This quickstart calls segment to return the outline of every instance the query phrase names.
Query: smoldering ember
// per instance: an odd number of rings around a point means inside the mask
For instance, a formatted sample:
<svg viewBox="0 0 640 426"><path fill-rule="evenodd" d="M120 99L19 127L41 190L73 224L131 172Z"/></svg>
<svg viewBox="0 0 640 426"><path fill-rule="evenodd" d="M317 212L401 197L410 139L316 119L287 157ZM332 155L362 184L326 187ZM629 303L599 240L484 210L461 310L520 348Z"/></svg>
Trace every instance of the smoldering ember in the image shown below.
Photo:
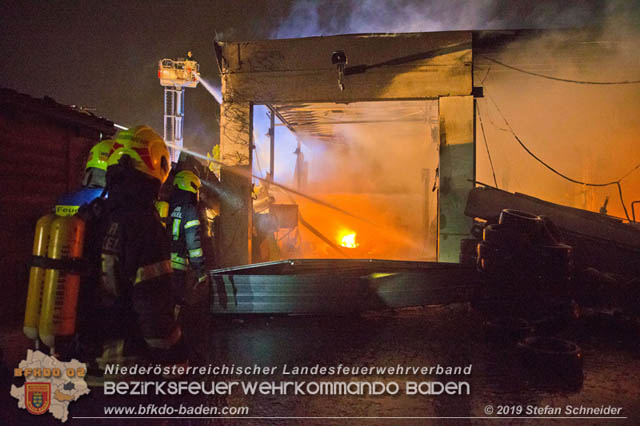
<svg viewBox="0 0 640 426"><path fill-rule="evenodd" d="M164 419L144 418L147 423L183 424L177 406L212 415L196 419L203 424L277 424L472 423L503 417L514 423L543 423L550 415L557 424L640 424L640 164L640 2L620 0L355 0L113 1L100 3L60 0L1 3L0 139L0 424L23 425L51 416L71 424L94 420L130 425L164 407Z"/></svg>

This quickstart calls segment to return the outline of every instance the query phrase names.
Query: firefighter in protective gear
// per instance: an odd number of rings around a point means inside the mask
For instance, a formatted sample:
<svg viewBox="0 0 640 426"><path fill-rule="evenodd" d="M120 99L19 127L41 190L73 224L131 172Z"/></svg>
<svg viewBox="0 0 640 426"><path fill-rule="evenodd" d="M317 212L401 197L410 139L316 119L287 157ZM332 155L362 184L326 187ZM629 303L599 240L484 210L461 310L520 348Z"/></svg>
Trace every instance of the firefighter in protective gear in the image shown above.
<svg viewBox="0 0 640 426"><path fill-rule="evenodd" d="M107 160L114 143L110 140L104 140L93 146L89 153L81 190L59 197L54 210L55 214L48 214L39 219L36 226L30 271L25 312L24 333L38 345L38 338L54 351L54 347L68 349L69 339L75 334L76 316L80 279L81 259L83 255L85 223L84 219L76 214L82 205L87 205L102 196L104 191Z"/></svg>
<svg viewBox="0 0 640 426"><path fill-rule="evenodd" d="M74 193L66 194L59 198L56 204L55 211L56 215L61 216L69 216L76 213L81 205L89 203L102 195L106 182L107 161L109 156L113 149L114 144L114 140L103 140L92 147L89 154L82 183L82 188Z"/></svg>
<svg viewBox="0 0 640 426"><path fill-rule="evenodd" d="M115 140L114 151L109 157L105 184L110 197L105 201L102 215L96 223L94 236L96 242L92 262L100 279L98 283L88 283L82 290L78 327L84 347L99 348L95 354L99 354L107 342L123 342L125 354L130 347L135 355L142 351L159 362L174 363L184 360L185 354L180 328L173 317L174 302L171 285L170 245L154 205L161 185L167 179L171 166L169 153L163 139L147 126L138 126L118 134Z"/></svg>
<svg viewBox="0 0 640 426"><path fill-rule="evenodd" d="M106 179L107 161L114 147L114 140L103 140L94 146L90 151L85 170L85 175L83 181L83 186L90 188L104 188L106 185Z"/></svg>
<svg viewBox="0 0 640 426"><path fill-rule="evenodd" d="M188 170L184 170L177 173L173 181L174 191L170 199L169 227L171 234L171 262L173 270L173 284L174 294L178 305L182 304L187 293L187 274L190 270L195 272L199 284L204 282L206 278L204 259L201 244L201 225L197 207L201 182L196 174Z"/></svg>

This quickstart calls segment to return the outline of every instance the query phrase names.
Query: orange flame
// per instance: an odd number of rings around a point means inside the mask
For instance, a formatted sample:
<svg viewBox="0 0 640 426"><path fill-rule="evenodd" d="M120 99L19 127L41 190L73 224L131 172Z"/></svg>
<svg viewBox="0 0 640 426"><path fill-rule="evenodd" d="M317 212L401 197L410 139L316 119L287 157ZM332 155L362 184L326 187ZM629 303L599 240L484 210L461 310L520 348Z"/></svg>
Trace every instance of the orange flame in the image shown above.
<svg viewBox="0 0 640 426"><path fill-rule="evenodd" d="M359 245L356 241L356 233L352 231L346 230L344 230L340 232L339 239L339 245L346 248L355 248L359 246Z"/></svg>

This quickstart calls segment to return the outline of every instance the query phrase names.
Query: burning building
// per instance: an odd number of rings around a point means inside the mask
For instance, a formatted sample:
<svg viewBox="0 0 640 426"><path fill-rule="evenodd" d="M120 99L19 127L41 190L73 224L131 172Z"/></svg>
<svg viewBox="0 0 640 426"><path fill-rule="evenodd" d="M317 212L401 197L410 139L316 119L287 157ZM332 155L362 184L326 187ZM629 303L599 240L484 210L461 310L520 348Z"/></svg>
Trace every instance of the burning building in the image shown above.
<svg viewBox="0 0 640 426"><path fill-rule="evenodd" d="M464 215L468 198L478 182L572 207L614 214L613 222L634 221L629 197L637 199L639 147L630 141L640 133L637 121L638 85L630 70L637 70L637 59L624 54L637 48L637 37L612 32L606 36L589 30L558 30L550 31L466 31L423 33L348 35L215 44L222 79L221 128L221 207L219 245L221 266L230 267L258 262L296 258L388 259L412 264L380 264L370 271L364 264L344 262L345 267L374 278L365 287L378 294L408 291L406 301L381 303L388 307L445 303L451 298L431 297L453 291L463 295L469 290L452 286L439 293L445 271L427 284L416 279L415 294L409 295L412 284L400 280L396 268L415 269L419 261L458 262L462 241L470 237L474 214ZM219 297L226 313L225 293L247 301L246 310L262 310L266 302L252 303L254 293L263 283L238 275L296 274L295 269L327 273L337 264L304 262L242 271L231 267L236 276ZM302 288L298 282L289 284L281 275L270 284L282 298L322 296L327 286ZM280 226L283 205L295 210L294 225ZM593 156L605 142L615 154L609 161ZM604 63L621 64L604 78L599 74ZM296 304L273 302L286 312ZM472 282L462 274L454 280ZM595 119L613 114L616 120ZM262 187L252 195L252 184Z"/></svg>
<svg viewBox="0 0 640 426"><path fill-rule="evenodd" d="M632 121L637 102L629 102L630 91L638 88L608 83L628 82L634 59L624 55L638 40L618 34L606 38L587 30L557 31L469 31L402 34L354 35L245 42L218 42L216 50L222 78L221 139L223 193L235 195L222 200L220 257L224 266L293 257L314 258L383 258L387 259L457 261L461 239L467 238L472 220L463 213L468 193L478 181L515 192L524 192L557 203L596 211L610 200L609 213L631 219L631 211L617 195L614 186L593 185L632 170L640 153L630 139L640 131ZM270 187L273 204L296 204L301 219L299 229L280 228L274 222L268 231L279 244L277 250L256 250L254 220L265 221L251 212L251 175L298 190L283 192L276 184ZM575 178L577 184L545 169L531 149ZM598 160L593 154L598 143L608 143L616 154L615 161ZM601 119L606 104L621 123L615 131ZM596 75L604 62L619 63L621 67L608 73L609 82ZM509 122L512 116L527 137L525 145ZM637 189L637 175L625 182L627 190ZM549 90L541 90L541 81L553 85ZM565 103L566 115L557 114ZM582 116L594 118L586 124ZM592 101L594 108L583 107Z"/></svg>
<svg viewBox="0 0 640 426"><path fill-rule="evenodd" d="M295 190L314 198L274 192L277 203L297 203L302 222L296 257L350 257L456 261L460 239L467 234L472 221L463 214L465 200L475 178L474 110L472 55L473 34L469 32L415 34L360 35L218 44L218 58L221 69L223 100L221 107L221 179L224 193L236 194L234 199L221 199L221 260L223 265L251 263L253 224L250 172L279 182L290 181ZM285 144L290 153L279 154ZM261 169L269 163L269 176Z"/></svg>

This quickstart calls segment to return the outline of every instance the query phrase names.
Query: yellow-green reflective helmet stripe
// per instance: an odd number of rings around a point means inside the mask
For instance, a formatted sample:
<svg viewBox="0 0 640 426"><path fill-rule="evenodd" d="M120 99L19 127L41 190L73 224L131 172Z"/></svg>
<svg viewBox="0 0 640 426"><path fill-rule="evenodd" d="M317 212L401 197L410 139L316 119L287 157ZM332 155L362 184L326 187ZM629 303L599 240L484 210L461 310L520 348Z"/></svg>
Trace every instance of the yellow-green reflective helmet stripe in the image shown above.
<svg viewBox="0 0 640 426"><path fill-rule="evenodd" d="M89 153L85 169L96 168L102 170L107 170L107 162L114 145L114 140L103 140L92 147Z"/></svg>
<svg viewBox="0 0 640 426"><path fill-rule="evenodd" d="M194 193L197 193L201 185L201 181L196 174L188 170L184 170L177 173L175 177L173 182L174 186L182 190Z"/></svg>

